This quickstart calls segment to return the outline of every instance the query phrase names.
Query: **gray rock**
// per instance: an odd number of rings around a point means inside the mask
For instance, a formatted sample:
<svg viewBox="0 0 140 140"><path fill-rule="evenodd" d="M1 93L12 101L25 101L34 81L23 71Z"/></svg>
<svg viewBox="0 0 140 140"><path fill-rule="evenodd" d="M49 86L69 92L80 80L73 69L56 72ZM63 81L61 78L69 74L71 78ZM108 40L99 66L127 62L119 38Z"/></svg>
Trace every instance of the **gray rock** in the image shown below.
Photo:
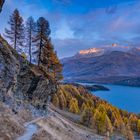
<svg viewBox="0 0 140 140"><path fill-rule="evenodd" d="M10 105L14 104L15 100L36 100L44 106L44 104L46 104L48 96L56 92L57 88L52 79L51 76L47 75L47 73L36 66L31 64L16 52L1 36L0 38L0 99ZM17 98L12 98L15 97Z"/></svg>

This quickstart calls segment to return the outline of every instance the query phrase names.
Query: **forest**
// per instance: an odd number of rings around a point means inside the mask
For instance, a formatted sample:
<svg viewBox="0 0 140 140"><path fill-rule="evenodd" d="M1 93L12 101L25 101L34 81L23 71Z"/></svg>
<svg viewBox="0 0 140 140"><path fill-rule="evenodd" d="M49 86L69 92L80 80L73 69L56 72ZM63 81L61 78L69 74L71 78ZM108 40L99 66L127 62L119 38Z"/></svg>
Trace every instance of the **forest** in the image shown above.
<svg viewBox="0 0 140 140"><path fill-rule="evenodd" d="M93 95L86 89L82 86L75 86L68 84L64 84L66 85L61 85L59 88L58 93L53 96L52 103L57 107L65 111L66 111L70 112L74 114L78 114L80 117L80 119L78 123L82 124L96 131L96 133L103 135L107 135L111 136L114 133L119 133L123 136L129 140L132 140L134 136L133 137L133 132L138 132L136 133L140 134L140 116L117 108L113 106L105 101Z"/></svg>

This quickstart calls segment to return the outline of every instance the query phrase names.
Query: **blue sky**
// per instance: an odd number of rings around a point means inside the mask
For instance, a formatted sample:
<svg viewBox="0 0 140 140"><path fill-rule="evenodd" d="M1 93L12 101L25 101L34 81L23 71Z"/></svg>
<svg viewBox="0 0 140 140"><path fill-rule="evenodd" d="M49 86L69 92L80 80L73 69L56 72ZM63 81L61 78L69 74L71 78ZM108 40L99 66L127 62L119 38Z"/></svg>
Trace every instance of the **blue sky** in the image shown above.
<svg viewBox="0 0 140 140"><path fill-rule="evenodd" d="M18 8L25 21L29 16L33 16L36 19L41 16L43 16L49 20L51 27L52 33L51 35L54 46L57 51L60 58L69 56L73 55L82 49L97 47L111 46L112 43L117 43L122 46L139 47L140 41L140 0L19 0L6 0L2 14L0 16L0 32L3 33L6 26L7 28L7 23L9 16L15 8Z"/></svg>

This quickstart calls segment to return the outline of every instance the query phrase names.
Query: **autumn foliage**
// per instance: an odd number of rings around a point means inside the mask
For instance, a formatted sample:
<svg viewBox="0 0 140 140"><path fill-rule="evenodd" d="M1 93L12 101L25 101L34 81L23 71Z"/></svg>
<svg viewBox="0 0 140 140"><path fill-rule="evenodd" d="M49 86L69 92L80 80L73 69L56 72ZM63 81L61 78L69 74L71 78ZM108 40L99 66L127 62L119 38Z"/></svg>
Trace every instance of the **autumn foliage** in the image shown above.
<svg viewBox="0 0 140 140"><path fill-rule="evenodd" d="M76 86L65 84L67 85L61 85L57 94L55 94L52 100L52 103L57 107L61 109L66 110L70 112L75 114L80 115L80 121L78 122L94 130L99 134L103 135L107 135L111 136L114 133L119 133L126 138L132 140L134 139L133 132L133 131L138 132L140 133L140 120L137 115L129 113L126 111L121 110L117 108L95 96L89 93L86 89L81 86Z"/></svg>

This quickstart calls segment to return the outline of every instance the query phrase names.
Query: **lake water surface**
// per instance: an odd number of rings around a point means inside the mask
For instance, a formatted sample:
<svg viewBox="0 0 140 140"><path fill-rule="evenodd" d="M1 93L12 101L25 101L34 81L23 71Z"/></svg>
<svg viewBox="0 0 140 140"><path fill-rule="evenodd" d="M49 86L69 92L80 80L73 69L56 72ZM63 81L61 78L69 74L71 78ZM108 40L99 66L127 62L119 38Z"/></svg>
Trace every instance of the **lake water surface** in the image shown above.
<svg viewBox="0 0 140 140"><path fill-rule="evenodd" d="M121 109L129 111L129 112L140 113L140 87L131 87L127 86L111 85L104 85L104 86L109 88L111 90L109 91L100 91L92 92L92 93L101 98L107 101L113 105L120 108Z"/></svg>

